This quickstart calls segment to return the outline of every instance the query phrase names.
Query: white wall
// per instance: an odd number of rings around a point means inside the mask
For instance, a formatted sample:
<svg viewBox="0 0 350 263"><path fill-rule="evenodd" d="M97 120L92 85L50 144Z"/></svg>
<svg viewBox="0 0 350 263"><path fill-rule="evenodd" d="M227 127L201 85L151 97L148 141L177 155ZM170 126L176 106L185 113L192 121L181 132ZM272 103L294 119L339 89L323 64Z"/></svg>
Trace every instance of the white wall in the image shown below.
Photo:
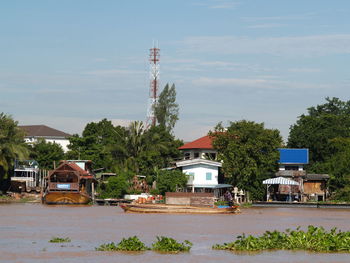
<svg viewBox="0 0 350 263"><path fill-rule="evenodd" d="M46 142L56 143L56 144L60 145L65 153L68 151L69 140L68 139L52 138L44 138ZM29 137L25 138L25 142L31 144L35 143L39 140L36 138L32 137L28 138Z"/></svg>
<svg viewBox="0 0 350 263"><path fill-rule="evenodd" d="M202 164L198 164L194 165L190 165L185 167L183 167L183 173L187 174L194 173L194 178L192 182L189 178L189 180L188 184L192 185L214 185L218 184L218 168L219 167ZM211 173L211 180L206 180L206 173Z"/></svg>

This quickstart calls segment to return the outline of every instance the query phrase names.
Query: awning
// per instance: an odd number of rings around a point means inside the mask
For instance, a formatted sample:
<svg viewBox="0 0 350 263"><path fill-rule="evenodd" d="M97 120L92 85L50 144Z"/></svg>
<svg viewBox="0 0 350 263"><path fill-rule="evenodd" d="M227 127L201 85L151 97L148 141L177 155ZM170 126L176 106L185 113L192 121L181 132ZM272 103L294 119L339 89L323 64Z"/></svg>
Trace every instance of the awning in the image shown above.
<svg viewBox="0 0 350 263"><path fill-rule="evenodd" d="M273 178L267 179L263 181L263 184L271 185L275 184L290 185L299 185L299 183L295 181L282 177L276 177L278 178Z"/></svg>

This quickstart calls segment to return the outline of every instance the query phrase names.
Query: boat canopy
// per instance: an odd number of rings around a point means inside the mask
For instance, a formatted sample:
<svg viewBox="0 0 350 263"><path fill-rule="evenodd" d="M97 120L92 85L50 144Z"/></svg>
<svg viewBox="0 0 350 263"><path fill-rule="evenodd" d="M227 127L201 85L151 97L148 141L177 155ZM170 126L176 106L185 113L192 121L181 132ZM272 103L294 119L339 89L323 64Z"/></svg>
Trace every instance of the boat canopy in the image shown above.
<svg viewBox="0 0 350 263"><path fill-rule="evenodd" d="M263 181L263 184L270 185L278 184L287 185L299 185L299 183L293 180L288 179L283 177L276 177L278 178L273 178L267 179Z"/></svg>

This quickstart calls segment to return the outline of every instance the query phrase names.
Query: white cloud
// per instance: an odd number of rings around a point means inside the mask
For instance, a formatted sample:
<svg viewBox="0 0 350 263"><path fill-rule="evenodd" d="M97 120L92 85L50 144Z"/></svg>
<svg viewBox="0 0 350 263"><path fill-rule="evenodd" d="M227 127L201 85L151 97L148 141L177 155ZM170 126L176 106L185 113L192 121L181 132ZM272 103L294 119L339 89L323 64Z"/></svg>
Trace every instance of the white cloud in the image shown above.
<svg viewBox="0 0 350 263"><path fill-rule="evenodd" d="M91 75L96 76L105 76L122 75L139 74L145 74L145 71L136 70L120 69L106 69L104 70L97 70L85 72L83 74Z"/></svg>
<svg viewBox="0 0 350 263"><path fill-rule="evenodd" d="M234 0L210 0L206 2L205 2L202 0L201 2L197 2L193 4L193 5L206 7L210 9L235 9L239 4L240 3Z"/></svg>
<svg viewBox="0 0 350 263"><path fill-rule="evenodd" d="M183 44L189 53L197 52L217 54L264 54L288 56L301 56L305 57L329 55L334 54L350 54L350 34L335 34L333 35L321 35L299 36L273 37L259 37L255 38L251 37L223 36L213 37L209 36L197 37L191 37L184 39Z"/></svg>
<svg viewBox="0 0 350 263"><path fill-rule="evenodd" d="M247 26L248 28L255 29L273 28L275 28L285 26L285 24L270 23L267 23L263 24L259 24Z"/></svg>

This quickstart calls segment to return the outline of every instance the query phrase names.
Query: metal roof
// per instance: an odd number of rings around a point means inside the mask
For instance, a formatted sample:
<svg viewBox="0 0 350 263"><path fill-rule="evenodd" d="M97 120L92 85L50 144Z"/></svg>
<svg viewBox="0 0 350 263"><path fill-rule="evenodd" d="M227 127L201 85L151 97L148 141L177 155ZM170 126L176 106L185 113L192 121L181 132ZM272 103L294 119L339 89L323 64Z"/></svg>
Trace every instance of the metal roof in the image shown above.
<svg viewBox="0 0 350 263"><path fill-rule="evenodd" d="M293 180L288 179L283 177L276 177L278 178L273 178L267 179L263 181L263 184L271 185L275 184L290 185L299 185L299 183Z"/></svg>

